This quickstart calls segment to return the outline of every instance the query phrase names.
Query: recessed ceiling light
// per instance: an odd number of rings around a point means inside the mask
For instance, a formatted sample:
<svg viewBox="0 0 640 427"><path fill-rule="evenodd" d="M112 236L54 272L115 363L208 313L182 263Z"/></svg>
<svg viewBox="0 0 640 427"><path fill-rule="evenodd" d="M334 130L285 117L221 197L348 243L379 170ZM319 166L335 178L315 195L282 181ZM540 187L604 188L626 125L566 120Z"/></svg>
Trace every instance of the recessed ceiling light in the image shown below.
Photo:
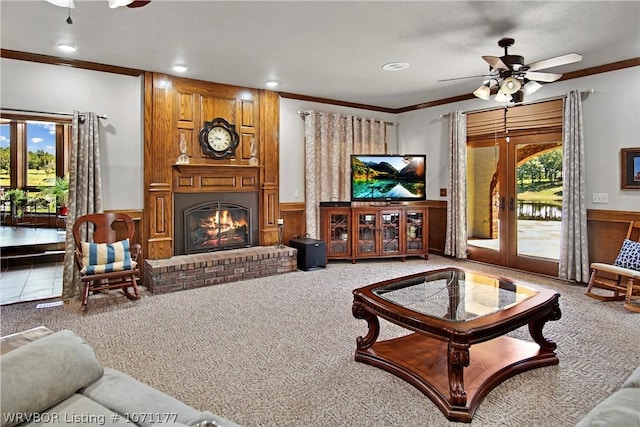
<svg viewBox="0 0 640 427"><path fill-rule="evenodd" d="M268 87L273 88L277 87L279 83L276 81L267 81L266 84Z"/></svg>
<svg viewBox="0 0 640 427"><path fill-rule="evenodd" d="M182 73L182 72L186 72L188 69L189 68L185 65L180 64L178 65L174 65L173 68L174 71Z"/></svg>
<svg viewBox="0 0 640 427"><path fill-rule="evenodd" d="M74 52L77 50L77 46L70 44L58 44L58 49L65 52Z"/></svg>
<svg viewBox="0 0 640 427"><path fill-rule="evenodd" d="M405 62L389 62L391 63L384 64L382 67L383 70L388 71L400 71L409 68L410 64Z"/></svg>

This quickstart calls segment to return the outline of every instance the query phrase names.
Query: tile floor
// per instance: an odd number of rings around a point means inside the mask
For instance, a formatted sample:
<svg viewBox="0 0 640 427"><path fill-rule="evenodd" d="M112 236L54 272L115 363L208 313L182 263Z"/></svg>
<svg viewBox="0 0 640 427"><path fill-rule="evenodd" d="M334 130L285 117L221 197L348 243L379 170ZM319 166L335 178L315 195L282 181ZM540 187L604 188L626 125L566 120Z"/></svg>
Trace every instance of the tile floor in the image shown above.
<svg viewBox="0 0 640 427"><path fill-rule="evenodd" d="M0 305L37 300L47 299L60 297L62 293L63 262L38 264L14 267L7 269L3 269L0 273Z"/></svg>
<svg viewBox="0 0 640 427"><path fill-rule="evenodd" d="M44 299L57 298L61 296L62 288L63 261L50 263L32 263L22 266L13 266L9 268L3 268L0 272L0 305ZM0 226L0 252L17 246L42 245L63 242L65 237L64 231L48 228L16 227Z"/></svg>

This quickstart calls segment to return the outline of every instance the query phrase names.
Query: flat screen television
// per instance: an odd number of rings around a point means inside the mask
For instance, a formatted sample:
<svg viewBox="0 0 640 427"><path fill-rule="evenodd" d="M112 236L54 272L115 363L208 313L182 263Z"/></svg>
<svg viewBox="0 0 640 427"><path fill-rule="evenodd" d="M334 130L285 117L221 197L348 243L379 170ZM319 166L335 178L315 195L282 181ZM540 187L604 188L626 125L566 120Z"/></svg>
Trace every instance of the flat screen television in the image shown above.
<svg viewBox="0 0 640 427"><path fill-rule="evenodd" d="M426 155L365 155L353 154L351 158L351 201L418 201L426 199Z"/></svg>

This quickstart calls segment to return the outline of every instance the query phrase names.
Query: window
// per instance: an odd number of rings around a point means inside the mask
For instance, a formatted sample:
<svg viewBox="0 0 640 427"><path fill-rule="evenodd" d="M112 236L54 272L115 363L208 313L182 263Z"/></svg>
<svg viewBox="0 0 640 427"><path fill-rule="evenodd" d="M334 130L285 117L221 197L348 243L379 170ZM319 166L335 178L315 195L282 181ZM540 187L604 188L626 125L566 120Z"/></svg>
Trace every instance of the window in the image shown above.
<svg viewBox="0 0 640 427"><path fill-rule="evenodd" d="M33 187L52 186L56 177L56 123L29 121L26 125L27 165L27 171L26 187Z"/></svg>
<svg viewBox="0 0 640 427"><path fill-rule="evenodd" d="M29 198L36 198L43 187L50 187L54 185L57 177L63 177L67 174L71 131L71 119L64 119L44 117L15 116L4 114L0 121L0 187L4 189L13 188L21 189L27 192Z"/></svg>
<svg viewBox="0 0 640 427"><path fill-rule="evenodd" d="M11 173L10 150L11 141L10 130L10 124L4 121L0 123L0 188L8 188L11 186L10 177Z"/></svg>

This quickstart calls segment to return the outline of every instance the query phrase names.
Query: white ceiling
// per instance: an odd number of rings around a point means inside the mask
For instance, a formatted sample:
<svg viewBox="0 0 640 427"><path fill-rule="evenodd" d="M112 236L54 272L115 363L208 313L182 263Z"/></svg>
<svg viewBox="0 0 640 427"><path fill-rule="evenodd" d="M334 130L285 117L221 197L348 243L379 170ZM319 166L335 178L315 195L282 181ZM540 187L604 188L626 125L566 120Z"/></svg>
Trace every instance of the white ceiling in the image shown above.
<svg viewBox="0 0 640 427"><path fill-rule="evenodd" d="M180 1L154 0L146 7L109 9L107 0L86 1L75 0L76 8L71 10L72 26L66 23L68 10L42 1L14 1L0 0L1 48L172 74L171 64L186 63L189 67L184 77L247 87L266 88L265 81L273 79L279 81L278 91L388 108L400 108L473 92L483 81L479 78L442 83L437 80L457 77L481 75L488 71L488 65L481 59L482 55L502 56L503 52L496 42L503 37L512 37L517 41L508 53L522 55L528 63L572 52L581 53L583 61L557 68L554 72L568 72L633 58L640 57L640 1L634 1L343 1ZM398 72L382 71L382 65L393 61L409 62L411 68ZM56 49L57 43L74 43L79 49L74 54L64 54Z"/></svg>

